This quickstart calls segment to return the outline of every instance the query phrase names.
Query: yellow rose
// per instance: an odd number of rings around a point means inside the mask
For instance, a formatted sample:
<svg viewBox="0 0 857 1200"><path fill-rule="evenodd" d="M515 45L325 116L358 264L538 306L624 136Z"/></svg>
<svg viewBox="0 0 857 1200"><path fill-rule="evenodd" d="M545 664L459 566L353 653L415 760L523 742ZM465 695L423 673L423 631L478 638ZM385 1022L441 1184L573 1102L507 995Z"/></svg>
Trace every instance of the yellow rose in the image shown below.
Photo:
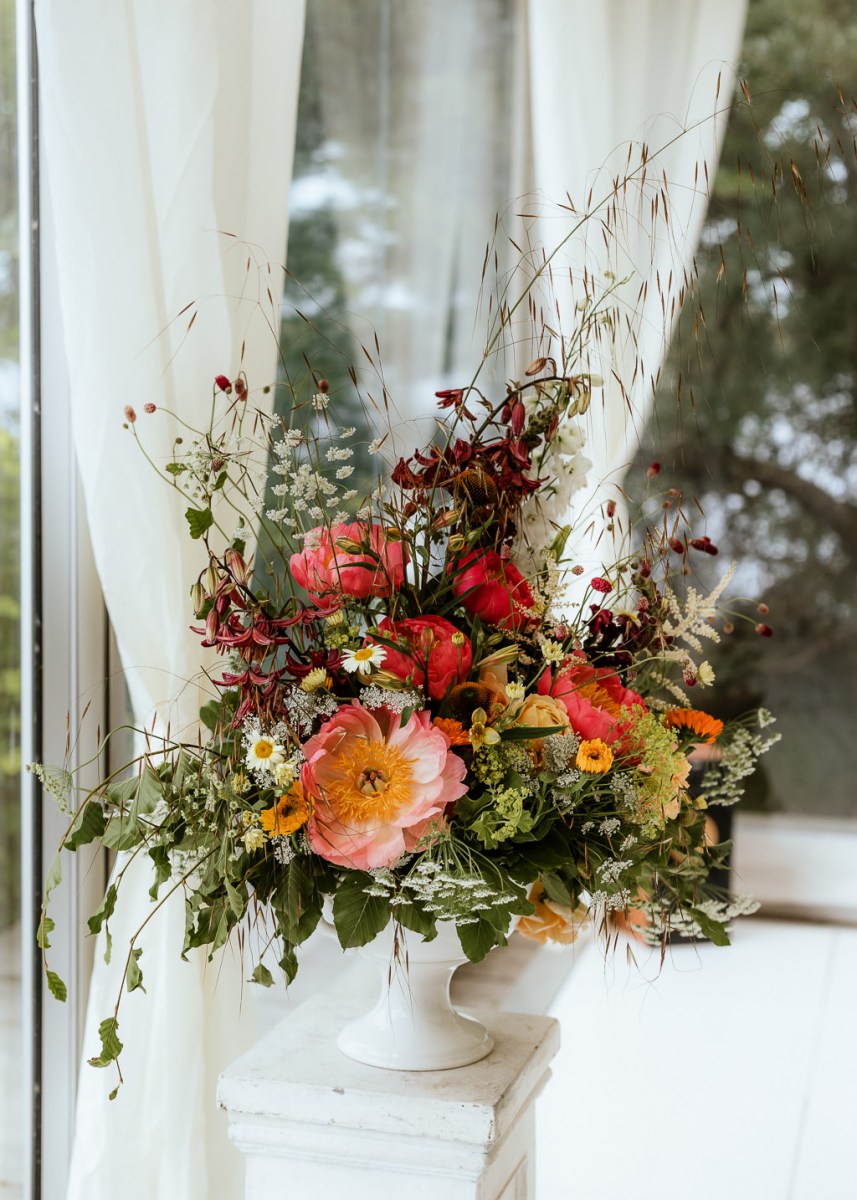
<svg viewBox="0 0 857 1200"><path fill-rule="evenodd" d="M529 899L535 908L535 914L520 919L516 928L518 933L542 944L552 941L567 945L575 941L588 915L587 909L582 904L574 911L545 898L545 891L541 882L536 882L531 888Z"/></svg>

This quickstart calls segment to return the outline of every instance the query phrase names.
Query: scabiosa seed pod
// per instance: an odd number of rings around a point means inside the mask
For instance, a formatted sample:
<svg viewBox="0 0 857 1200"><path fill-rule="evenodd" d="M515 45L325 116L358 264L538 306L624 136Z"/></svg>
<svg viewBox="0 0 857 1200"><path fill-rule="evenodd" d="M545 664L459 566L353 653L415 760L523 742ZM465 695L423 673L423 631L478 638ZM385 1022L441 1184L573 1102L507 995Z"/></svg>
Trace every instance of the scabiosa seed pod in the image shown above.
<svg viewBox="0 0 857 1200"><path fill-rule="evenodd" d="M126 405L124 408L124 415L127 421L132 424L136 422L137 416L135 409L130 405Z"/></svg>
<svg viewBox="0 0 857 1200"><path fill-rule="evenodd" d="M596 591L604 594L609 593L612 589L612 584L606 579L602 577L596 577L591 580L591 587Z"/></svg>
<svg viewBox="0 0 857 1200"><path fill-rule="evenodd" d="M584 566L577 564L571 568L571 573L577 576L581 576L584 572Z"/></svg>
<svg viewBox="0 0 857 1200"><path fill-rule="evenodd" d="M760 636L765 637L769 637L773 636L773 629L767 624L760 623L755 626L755 632Z"/></svg>
<svg viewBox="0 0 857 1200"><path fill-rule="evenodd" d="M686 552L686 548L683 542L677 538L669 538L669 547L676 553L682 555Z"/></svg>
<svg viewBox="0 0 857 1200"><path fill-rule="evenodd" d="M660 462L654 462L649 465L646 471L647 478L654 478L659 474L662 468Z"/></svg>
<svg viewBox="0 0 857 1200"><path fill-rule="evenodd" d="M248 392L246 382L239 377L235 380L234 385L236 396L237 399L243 401L247 399Z"/></svg>
<svg viewBox="0 0 857 1200"><path fill-rule="evenodd" d="M652 568L652 563L646 558L640 560L639 567L639 573L642 578L648 578L651 576Z"/></svg>
<svg viewBox="0 0 857 1200"><path fill-rule="evenodd" d="M147 414L153 414L156 410L156 405L151 402L147 402L143 407L143 411Z"/></svg>
<svg viewBox="0 0 857 1200"><path fill-rule="evenodd" d="M218 389L230 395L232 391L232 384L228 377L224 375L219 375L215 377L215 384Z"/></svg>

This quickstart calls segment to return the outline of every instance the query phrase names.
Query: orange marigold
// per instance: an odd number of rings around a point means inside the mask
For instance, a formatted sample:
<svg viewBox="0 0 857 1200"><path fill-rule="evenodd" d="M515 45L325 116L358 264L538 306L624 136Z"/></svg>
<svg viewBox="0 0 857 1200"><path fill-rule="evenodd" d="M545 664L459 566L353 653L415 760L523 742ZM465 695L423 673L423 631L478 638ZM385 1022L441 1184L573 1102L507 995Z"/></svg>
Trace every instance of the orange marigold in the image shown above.
<svg viewBox="0 0 857 1200"><path fill-rule="evenodd" d="M311 808L300 783L295 780L288 793L280 796L275 805L260 814L259 821L262 828L270 837L286 836L300 828L308 821L311 814Z"/></svg>
<svg viewBox="0 0 857 1200"><path fill-rule="evenodd" d="M675 708L664 713L663 720L665 727L688 731L694 734L698 740L711 745L722 732L724 727L723 722L702 711L693 709Z"/></svg>
<svg viewBox="0 0 857 1200"><path fill-rule="evenodd" d="M432 723L437 728L447 735L450 740L450 745L469 745L469 736L467 732L460 721L450 718L434 717Z"/></svg>
<svg viewBox="0 0 857 1200"><path fill-rule="evenodd" d="M576 765L580 770L588 773L599 774L606 773L612 765L614 756L610 747L599 738L581 741L576 757Z"/></svg>

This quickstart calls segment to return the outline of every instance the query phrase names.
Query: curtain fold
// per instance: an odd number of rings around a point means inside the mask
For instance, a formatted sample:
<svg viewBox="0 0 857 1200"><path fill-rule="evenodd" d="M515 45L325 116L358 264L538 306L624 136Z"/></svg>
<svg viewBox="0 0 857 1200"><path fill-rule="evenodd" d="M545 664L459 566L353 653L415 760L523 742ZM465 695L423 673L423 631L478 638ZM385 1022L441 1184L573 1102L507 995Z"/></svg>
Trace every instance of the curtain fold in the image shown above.
<svg viewBox="0 0 857 1200"><path fill-rule="evenodd" d="M156 477L123 425L123 408L131 406L145 450L159 467L170 461L174 439L207 425L213 375L247 372L254 407L268 408L261 389L274 379L304 20L304 0L255 0L251 6L223 0L36 0L45 201L51 206L74 439L94 553L128 684L136 722L193 737L201 695L200 670L213 665L189 629L189 589L202 564L184 526L184 502ZM240 1053L253 1033L237 960L228 949L212 962L179 960L185 923L180 896L160 911L144 934L142 966L152 985L149 996L127 996L119 1016L127 1081L114 1104L106 1102L112 1081L86 1065L81 1074L69 1200L230 1200L242 1192L242 1163L213 1104L213 1085L220 1068ZM144 869L134 862L123 884L121 909L113 920L114 962L107 967L99 942L84 1035L85 1055L98 1053L97 1024L113 1010L126 940L151 911ZM179 415L144 413L146 403Z"/></svg>
<svg viewBox="0 0 857 1200"><path fill-rule="evenodd" d="M681 6L669 0L602 0L530 0L527 9L531 120L531 155L523 190L536 192L535 238L550 252L579 220L559 207L569 195L579 215L597 204L628 171L628 145L634 143L629 166L637 166L643 143L657 158L616 196L608 235L597 217L585 224L553 262L554 287L562 328L572 330L585 270L595 282L595 292L613 284L619 324L613 337L603 331L589 368L604 378L604 388L595 391L586 422L587 456L593 463L588 486L573 500L576 525L569 547L577 561L597 571L602 554L609 562L616 550L599 538L604 524L598 512L606 499L622 500L619 489L651 409L657 377L667 349L682 289L686 289L706 212L733 90L748 0L702 0Z"/></svg>

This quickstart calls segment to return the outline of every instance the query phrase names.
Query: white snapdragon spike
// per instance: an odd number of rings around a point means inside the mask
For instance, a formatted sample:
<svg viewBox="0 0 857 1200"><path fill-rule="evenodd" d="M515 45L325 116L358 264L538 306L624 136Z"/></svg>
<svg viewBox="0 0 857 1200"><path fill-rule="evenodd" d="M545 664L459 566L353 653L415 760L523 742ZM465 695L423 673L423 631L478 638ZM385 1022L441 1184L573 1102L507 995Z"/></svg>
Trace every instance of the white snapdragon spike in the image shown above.
<svg viewBox="0 0 857 1200"><path fill-rule="evenodd" d="M386 657L386 651L383 646L373 645L368 645L356 650L343 650L342 668L349 673L370 674L373 669L382 665Z"/></svg>

